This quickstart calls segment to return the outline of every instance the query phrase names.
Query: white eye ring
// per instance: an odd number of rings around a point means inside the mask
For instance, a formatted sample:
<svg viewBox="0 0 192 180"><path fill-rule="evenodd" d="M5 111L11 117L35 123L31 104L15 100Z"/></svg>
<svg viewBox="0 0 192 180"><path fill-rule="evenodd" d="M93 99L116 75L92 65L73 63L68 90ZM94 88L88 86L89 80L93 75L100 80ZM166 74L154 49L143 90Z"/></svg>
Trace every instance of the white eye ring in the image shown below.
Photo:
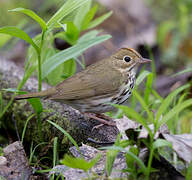
<svg viewBox="0 0 192 180"><path fill-rule="evenodd" d="M124 56L123 60L126 62L130 62L131 61L131 57L129 56Z"/></svg>

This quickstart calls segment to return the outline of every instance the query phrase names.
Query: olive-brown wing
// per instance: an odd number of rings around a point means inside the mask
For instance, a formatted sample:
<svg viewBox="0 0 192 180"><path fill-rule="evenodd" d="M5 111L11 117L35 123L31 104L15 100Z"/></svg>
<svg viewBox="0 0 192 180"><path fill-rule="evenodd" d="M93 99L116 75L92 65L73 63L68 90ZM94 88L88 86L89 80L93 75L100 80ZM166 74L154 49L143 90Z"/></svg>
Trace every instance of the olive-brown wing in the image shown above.
<svg viewBox="0 0 192 180"><path fill-rule="evenodd" d="M111 67L107 67L103 68L103 66L99 64L95 64L89 68L89 67L85 70L71 77L64 81L60 84L56 86L56 93L51 95L48 99L59 100L66 100L81 99L95 96L104 95L109 93L111 94L115 94L121 85L123 76L122 75L118 70Z"/></svg>

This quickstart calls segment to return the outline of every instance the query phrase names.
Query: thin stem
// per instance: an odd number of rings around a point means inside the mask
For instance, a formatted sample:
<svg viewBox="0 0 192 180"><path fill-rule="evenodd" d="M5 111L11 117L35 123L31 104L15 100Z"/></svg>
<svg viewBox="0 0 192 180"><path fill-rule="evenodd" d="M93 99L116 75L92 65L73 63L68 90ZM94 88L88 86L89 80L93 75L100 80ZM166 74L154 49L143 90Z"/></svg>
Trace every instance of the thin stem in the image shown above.
<svg viewBox="0 0 192 180"><path fill-rule="evenodd" d="M85 59L84 55L82 53L81 58L83 66L83 70L84 69L86 68Z"/></svg>
<svg viewBox="0 0 192 180"><path fill-rule="evenodd" d="M43 141L42 130L41 132L42 128L42 123L40 118L40 114L38 112L37 117L38 129L38 133L40 140L40 142L44 142Z"/></svg>
<svg viewBox="0 0 192 180"><path fill-rule="evenodd" d="M146 180L149 180L151 166L152 164L153 156L154 152L153 143L154 135L156 134L153 134L150 139L150 149L149 147L150 151L148 163L147 170Z"/></svg>
<svg viewBox="0 0 192 180"><path fill-rule="evenodd" d="M42 88L42 78L41 73L42 75L41 70L41 56L42 55L38 54L38 91L40 92Z"/></svg>
<svg viewBox="0 0 192 180"><path fill-rule="evenodd" d="M14 97L13 95L11 99L6 106L0 114L0 120L6 112L13 102L14 101Z"/></svg>
<svg viewBox="0 0 192 180"><path fill-rule="evenodd" d="M41 53L44 41L45 34L45 30L44 32L43 30L42 35L39 51L38 54L38 91L41 91L42 87L42 76L41 61Z"/></svg>

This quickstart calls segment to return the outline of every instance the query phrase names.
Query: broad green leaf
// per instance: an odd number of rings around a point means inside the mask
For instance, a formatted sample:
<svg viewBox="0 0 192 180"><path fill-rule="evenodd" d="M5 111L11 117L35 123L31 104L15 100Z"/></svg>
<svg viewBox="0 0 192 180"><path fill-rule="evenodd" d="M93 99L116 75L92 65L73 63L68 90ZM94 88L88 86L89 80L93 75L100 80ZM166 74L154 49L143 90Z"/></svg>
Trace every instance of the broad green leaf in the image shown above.
<svg viewBox="0 0 192 180"><path fill-rule="evenodd" d="M64 72L63 76L65 79L73 75L76 71L76 64L75 60L71 59L72 60L69 60L65 62L64 63Z"/></svg>
<svg viewBox="0 0 192 180"><path fill-rule="evenodd" d="M65 41L66 41L70 44L72 45L76 44L77 41L79 37L79 31L77 27L72 23L74 22L70 22L66 23L66 32L63 33L63 37Z"/></svg>
<svg viewBox="0 0 192 180"><path fill-rule="evenodd" d="M83 19L84 21L85 16L90 9L91 8L92 0L88 1L86 2L88 3L86 3L79 8L78 8L77 12L73 21L76 27L80 30L81 30Z"/></svg>
<svg viewBox="0 0 192 180"><path fill-rule="evenodd" d="M22 30L16 27L12 26L8 26L0 28L0 33L7 34L12 36L17 37L24 40L30 44L35 48L38 53L39 53L39 48L33 41L27 33L26 33Z"/></svg>
<svg viewBox="0 0 192 180"><path fill-rule="evenodd" d="M145 70L141 73L140 73L136 80L136 85L138 86L150 73L150 72Z"/></svg>
<svg viewBox="0 0 192 180"><path fill-rule="evenodd" d="M100 159L101 158L101 154L98 154L95 158L90 161L89 162L85 160L82 158L75 158L71 156L67 155L65 155L63 161L62 159L61 163L67 166L72 168L81 169L85 171L87 171L93 167Z"/></svg>
<svg viewBox="0 0 192 180"><path fill-rule="evenodd" d="M167 109L170 105L175 97L177 97L178 94L190 86L188 83L187 85L185 85L177 89L168 95L163 101L156 114L156 116L155 121L159 121L159 118L162 116L160 115L164 115L164 114L167 110Z"/></svg>
<svg viewBox="0 0 192 180"><path fill-rule="evenodd" d="M47 26L44 20L40 17L34 12L31 10L23 8L15 8L17 9L8 10L11 12L20 12L25 14L26 15L27 15L33 19L38 23L39 23L39 24L44 32L45 31L47 30Z"/></svg>
<svg viewBox="0 0 192 180"><path fill-rule="evenodd" d="M65 4L54 14L48 22L47 25L48 27L52 26L58 22L59 22L66 16L72 12L76 9L80 7L84 4L88 2L90 0L67 0Z"/></svg>
<svg viewBox="0 0 192 180"><path fill-rule="evenodd" d="M94 17L98 7L96 4L95 6L90 9L85 16L82 22L81 29L82 30L86 30L89 24Z"/></svg>
<svg viewBox="0 0 192 180"><path fill-rule="evenodd" d="M188 107L192 106L192 99L188 99L190 100L187 100L182 103L180 103L173 107L167 114L163 116L163 118L159 121L158 125L157 129L158 128L162 125L164 124L169 120L175 116L175 113L179 113L184 109Z"/></svg>
<svg viewBox="0 0 192 180"><path fill-rule="evenodd" d="M95 27L100 24L112 15L112 11L109 12L97 18L90 22L87 28L88 29L94 28Z"/></svg>
<svg viewBox="0 0 192 180"><path fill-rule="evenodd" d="M78 43L75 45L56 54L46 60L42 65L42 77L43 79L51 72L57 67L66 61L80 55L83 52L90 47L91 47L104 41L109 39L112 36L108 35L104 35L102 36L96 37L88 41L85 41Z"/></svg>
<svg viewBox="0 0 192 180"><path fill-rule="evenodd" d="M90 31L84 34L84 35L80 37L78 41L79 43L82 42L90 40L96 37L100 32L101 31L95 30L91 30L93 31Z"/></svg>
<svg viewBox="0 0 192 180"><path fill-rule="evenodd" d="M166 146L172 147L172 145L169 141L162 139L158 139L154 142L153 143L153 147L152 145L153 149L155 149Z"/></svg>
<svg viewBox="0 0 192 180"><path fill-rule="evenodd" d="M27 100L31 105L36 113L38 114L42 112L43 111L43 107L41 102L39 98L32 98Z"/></svg>
<svg viewBox="0 0 192 180"><path fill-rule="evenodd" d="M68 132L67 132L61 127L55 123L49 120L47 120L48 122L54 126L64 134L71 142L77 149L80 153L80 151L79 147L76 142Z"/></svg>

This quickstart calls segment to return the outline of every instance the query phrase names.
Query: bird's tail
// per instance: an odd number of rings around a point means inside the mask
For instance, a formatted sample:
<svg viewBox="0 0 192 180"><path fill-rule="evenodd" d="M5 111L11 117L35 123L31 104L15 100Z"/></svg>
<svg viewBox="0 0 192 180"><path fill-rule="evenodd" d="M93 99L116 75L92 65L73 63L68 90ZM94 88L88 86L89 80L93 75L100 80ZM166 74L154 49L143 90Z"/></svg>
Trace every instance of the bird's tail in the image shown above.
<svg viewBox="0 0 192 180"><path fill-rule="evenodd" d="M18 100L26 99L35 98L43 98L41 97L47 98L55 93L55 88L54 87L47 90L39 92L25 94L23 95L14 96L16 97L13 99Z"/></svg>

